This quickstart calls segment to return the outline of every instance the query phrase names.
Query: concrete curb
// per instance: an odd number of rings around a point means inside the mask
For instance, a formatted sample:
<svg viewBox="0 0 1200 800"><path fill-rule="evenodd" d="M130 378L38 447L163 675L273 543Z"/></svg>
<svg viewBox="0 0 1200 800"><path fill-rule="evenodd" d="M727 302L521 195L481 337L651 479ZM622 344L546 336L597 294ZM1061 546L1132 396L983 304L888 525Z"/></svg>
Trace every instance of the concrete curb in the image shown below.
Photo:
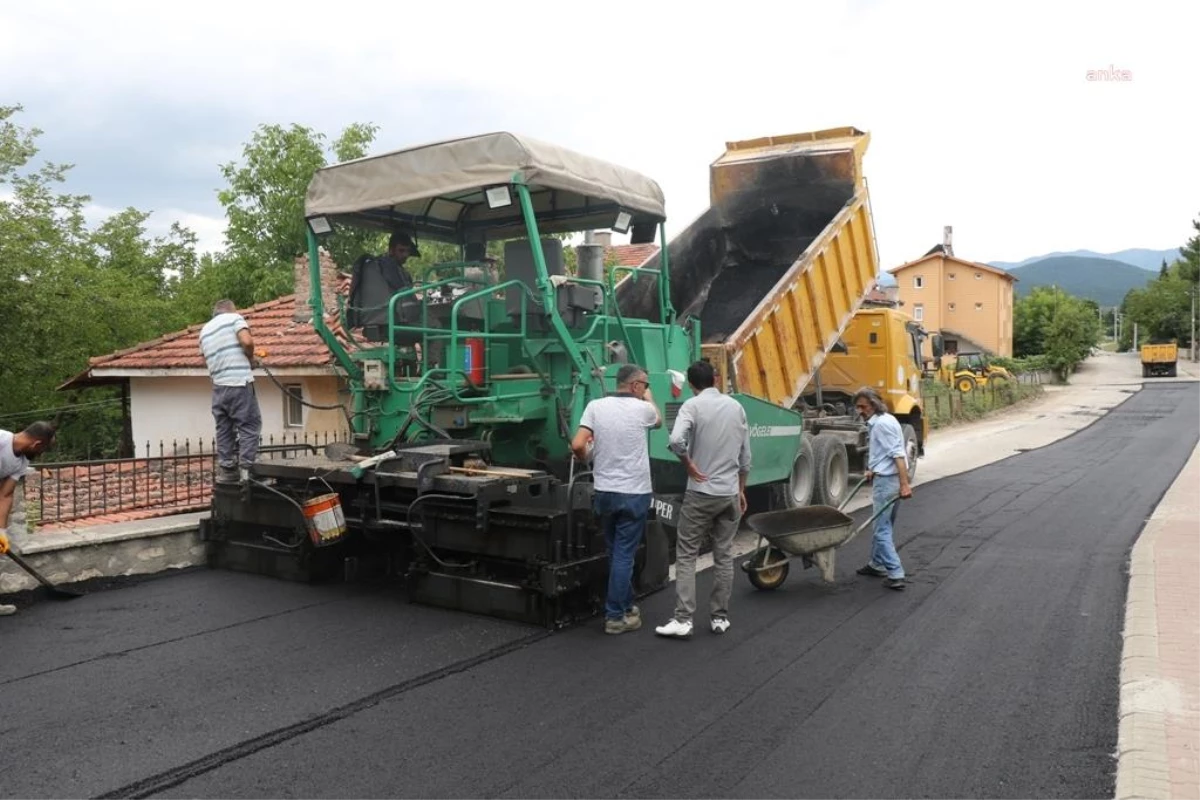
<svg viewBox="0 0 1200 800"><path fill-rule="evenodd" d="M1121 666L1116 791L1117 800L1141 798L1200 798L1200 600L1194 580L1200 569L1200 447L1197 448L1144 527L1131 553Z"/></svg>
<svg viewBox="0 0 1200 800"><path fill-rule="evenodd" d="M24 535L17 541L15 549L50 582L63 585L96 579L144 575L206 564L205 547L199 536L199 520L208 514L204 512L120 523L115 523L44 534ZM37 589L39 584L11 560L0 557L0 596Z"/></svg>
<svg viewBox="0 0 1200 800"><path fill-rule="evenodd" d="M1162 688L1158 680L1157 629L1154 584L1155 579L1152 548L1146 545L1131 561L1131 574L1127 600L1123 650L1120 671L1120 698L1116 798L1169 798L1169 790L1164 709L1155 707Z"/></svg>

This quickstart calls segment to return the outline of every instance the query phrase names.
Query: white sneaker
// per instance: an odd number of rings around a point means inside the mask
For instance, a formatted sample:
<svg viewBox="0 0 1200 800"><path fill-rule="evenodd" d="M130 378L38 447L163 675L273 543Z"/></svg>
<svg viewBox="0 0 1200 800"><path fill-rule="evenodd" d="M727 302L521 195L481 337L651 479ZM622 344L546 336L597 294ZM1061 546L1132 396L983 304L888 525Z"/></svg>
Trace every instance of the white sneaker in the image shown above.
<svg viewBox="0 0 1200 800"><path fill-rule="evenodd" d="M693 624L690 622L683 622L674 618L666 624L655 628L656 634L661 636L679 638L691 638L693 630Z"/></svg>
<svg viewBox="0 0 1200 800"><path fill-rule="evenodd" d="M724 617L713 617L711 620L711 629L714 634L724 634L730 627L730 622L728 618Z"/></svg>
<svg viewBox="0 0 1200 800"><path fill-rule="evenodd" d="M0 604L0 616L14 615L17 611L17 607L14 605Z"/></svg>

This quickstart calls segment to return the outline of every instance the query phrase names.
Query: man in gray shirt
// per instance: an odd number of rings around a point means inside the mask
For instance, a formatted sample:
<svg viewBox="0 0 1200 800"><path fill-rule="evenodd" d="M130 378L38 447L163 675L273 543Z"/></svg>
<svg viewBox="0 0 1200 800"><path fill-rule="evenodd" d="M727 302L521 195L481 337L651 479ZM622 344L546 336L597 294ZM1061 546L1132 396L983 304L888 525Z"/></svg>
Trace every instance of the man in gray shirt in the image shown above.
<svg viewBox="0 0 1200 800"><path fill-rule="evenodd" d="M706 535L711 535L714 566L714 583L710 598L710 625L713 633L724 634L729 628L728 610L733 580L733 541L746 508L745 486L751 463L749 428L744 408L735 400L715 389L715 370L707 361L696 361L687 370L687 380L695 395L681 405L670 438L670 446L685 466L689 476L677 533L676 574L677 603L674 618L656 629L657 635L679 638L691 637L696 604L695 565L701 542Z"/></svg>

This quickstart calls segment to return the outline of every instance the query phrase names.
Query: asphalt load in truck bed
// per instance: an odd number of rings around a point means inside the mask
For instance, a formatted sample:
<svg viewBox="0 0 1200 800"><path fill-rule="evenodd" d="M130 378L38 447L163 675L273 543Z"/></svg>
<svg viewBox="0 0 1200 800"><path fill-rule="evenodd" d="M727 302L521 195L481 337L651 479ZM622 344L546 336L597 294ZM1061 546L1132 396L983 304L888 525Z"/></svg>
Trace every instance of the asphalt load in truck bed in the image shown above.
<svg viewBox="0 0 1200 800"><path fill-rule="evenodd" d="M744 322L754 309L768 294L792 264L781 265L770 264L743 264L724 268L712 282L706 302L700 314L702 338L706 343L723 342Z"/></svg>
<svg viewBox="0 0 1200 800"><path fill-rule="evenodd" d="M1149 385L1087 428L1051 445L920 487L899 511L897 540L912 582L899 594L853 572L866 558L870 536L860 536L839 553L836 585L827 586L795 562L787 582L775 592L758 592L736 571L730 633L714 637L706 628L711 571L699 576L700 627L691 641L664 641L650 629L670 617L675 600L669 590L642 600L645 627L636 633L605 637L598 622L555 634L481 617L407 605L393 589L365 586L305 586L257 576L199 570L61 603L40 602L0 621L5 758L0 768L0 795L20 797L464 797L849 797L1111 797L1114 789L1118 678L1128 551L1139 530L1196 445L1200 400L1195 383Z"/></svg>

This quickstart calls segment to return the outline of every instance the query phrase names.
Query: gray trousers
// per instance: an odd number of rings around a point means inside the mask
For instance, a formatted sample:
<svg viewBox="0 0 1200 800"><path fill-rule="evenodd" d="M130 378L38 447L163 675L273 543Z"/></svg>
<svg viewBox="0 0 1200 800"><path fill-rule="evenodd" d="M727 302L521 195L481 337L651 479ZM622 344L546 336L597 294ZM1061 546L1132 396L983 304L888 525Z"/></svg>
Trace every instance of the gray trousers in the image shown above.
<svg viewBox="0 0 1200 800"><path fill-rule="evenodd" d="M675 618L681 621L691 621L696 609L695 564L703 539L711 535L714 566L714 581L710 599L710 616L727 617L734 573L733 566L732 545L740 523L741 511L738 496L714 496L688 490L685 494L680 514L680 522L677 530L676 581L677 600Z"/></svg>
<svg viewBox="0 0 1200 800"><path fill-rule="evenodd" d="M217 464L231 470L240 464L247 467L254 463L257 457L262 423L260 411L253 383L242 386L213 386L212 409L216 430Z"/></svg>

